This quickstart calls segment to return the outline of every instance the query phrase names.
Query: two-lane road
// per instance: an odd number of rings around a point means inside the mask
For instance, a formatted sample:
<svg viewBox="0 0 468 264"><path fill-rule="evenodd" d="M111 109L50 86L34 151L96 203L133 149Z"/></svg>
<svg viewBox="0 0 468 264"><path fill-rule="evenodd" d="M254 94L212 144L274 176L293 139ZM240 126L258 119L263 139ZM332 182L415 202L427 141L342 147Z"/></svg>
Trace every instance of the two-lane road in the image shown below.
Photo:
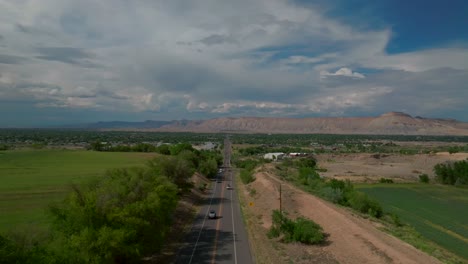
<svg viewBox="0 0 468 264"><path fill-rule="evenodd" d="M205 199L202 207L196 218L192 228L186 239L186 243L180 250L176 260L177 264L196 263L236 263L246 264L253 263L246 231L242 219L236 188L231 189L227 189L228 184L234 188L233 173L228 166L220 173L218 173L217 180L213 183L213 187L209 198ZM224 146L225 146L224 157L224 165L230 166L230 141L226 140ZM208 211L215 210L217 217L216 219L208 219Z"/></svg>

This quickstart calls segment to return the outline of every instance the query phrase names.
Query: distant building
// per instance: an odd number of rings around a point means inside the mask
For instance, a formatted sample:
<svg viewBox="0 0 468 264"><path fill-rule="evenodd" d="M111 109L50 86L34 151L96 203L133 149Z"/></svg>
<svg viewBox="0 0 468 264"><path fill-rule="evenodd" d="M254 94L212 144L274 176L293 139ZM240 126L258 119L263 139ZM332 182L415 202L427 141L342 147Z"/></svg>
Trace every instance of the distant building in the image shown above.
<svg viewBox="0 0 468 264"><path fill-rule="evenodd" d="M292 157L303 157L309 155L306 153L298 153L293 152L289 153L289 156Z"/></svg>
<svg viewBox="0 0 468 264"><path fill-rule="evenodd" d="M277 153L266 153L263 158L266 159L271 160L275 160L282 159L284 157L285 153L279 152L275 152Z"/></svg>
<svg viewBox="0 0 468 264"><path fill-rule="evenodd" d="M201 145L193 146L195 149L200 150L212 150L216 148L217 144L216 144L212 142L205 142L205 143Z"/></svg>

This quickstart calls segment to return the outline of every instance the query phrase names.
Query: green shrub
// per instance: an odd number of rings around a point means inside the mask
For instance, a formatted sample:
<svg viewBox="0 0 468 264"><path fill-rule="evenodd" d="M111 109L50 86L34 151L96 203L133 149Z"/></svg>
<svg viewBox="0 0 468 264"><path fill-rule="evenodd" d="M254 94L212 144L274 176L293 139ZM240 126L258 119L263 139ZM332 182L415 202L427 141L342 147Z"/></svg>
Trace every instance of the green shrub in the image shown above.
<svg viewBox="0 0 468 264"><path fill-rule="evenodd" d="M399 227L403 226L403 224L400 219L400 217L396 214L392 213L391 216L392 220L395 225L395 226Z"/></svg>
<svg viewBox="0 0 468 264"><path fill-rule="evenodd" d="M280 232L279 228L275 227L271 227L267 233L267 237L270 238L270 239L279 237L281 233Z"/></svg>
<svg viewBox="0 0 468 264"><path fill-rule="evenodd" d="M391 179L385 178L380 178L379 182L382 183L393 183L395 182Z"/></svg>
<svg viewBox="0 0 468 264"><path fill-rule="evenodd" d="M292 242L298 242L306 244L317 244L323 241L325 237L322 231L323 230L321 226L311 220L300 217L294 221L288 218L277 210L273 210L272 215L272 226L267 234L268 238L276 238L283 234L282 241L287 243Z"/></svg>
<svg viewBox="0 0 468 264"><path fill-rule="evenodd" d="M316 223L310 220L303 218L297 218L294 226L293 241L300 242L306 244L318 244L324 240L324 235L322 231L322 227Z"/></svg>
<svg viewBox="0 0 468 264"><path fill-rule="evenodd" d="M245 169L243 169L240 171L240 175L241 181L245 184L247 184L253 182L255 179L252 172Z"/></svg>
<svg viewBox="0 0 468 264"><path fill-rule="evenodd" d="M362 192L358 191L354 191L354 192L349 193L348 202L352 208L362 213L368 214L374 217L379 218L382 216L383 212L382 208L378 202L374 199L370 198L369 196Z"/></svg>
<svg viewBox="0 0 468 264"><path fill-rule="evenodd" d="M343 204L345 200L342 189L337 188L337 189L327 186L320 190L320 196L329 201L339 204Z"/></svg>
<svg viewBox="0 0 468 264"><path fill-rule="evenodd" d="M428 175L426 174L423 174L419 175L419 181L422 183L429 183L430 180Z"/></svg>

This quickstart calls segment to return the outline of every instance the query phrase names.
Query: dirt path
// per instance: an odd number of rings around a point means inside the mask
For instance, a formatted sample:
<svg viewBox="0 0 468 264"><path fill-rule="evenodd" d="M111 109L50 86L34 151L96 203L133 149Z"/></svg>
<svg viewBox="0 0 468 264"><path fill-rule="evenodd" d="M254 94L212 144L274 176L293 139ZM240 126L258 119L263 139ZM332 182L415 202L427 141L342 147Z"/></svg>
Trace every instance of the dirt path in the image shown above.
<svg viewBox="0 0 468 264"><path fill-rule="evenodd" d="M311 219L320 224L329 235L327 245L321 247L315 246L315 249L331 256L340 263L409 263L440 263L438 260L416 249L410 245L377 229L371 221L357 217L347 210L315 197L287 183L282 182L283 198L283 208L293 217L301 215ZM257 194L253 196L255 203L254 213L263 220L262 224L265 229L269 228L271 224L271 210L277 206L279 180L268 172L260 172L256 174L256 181L249 187L255 189Z"/></svg>

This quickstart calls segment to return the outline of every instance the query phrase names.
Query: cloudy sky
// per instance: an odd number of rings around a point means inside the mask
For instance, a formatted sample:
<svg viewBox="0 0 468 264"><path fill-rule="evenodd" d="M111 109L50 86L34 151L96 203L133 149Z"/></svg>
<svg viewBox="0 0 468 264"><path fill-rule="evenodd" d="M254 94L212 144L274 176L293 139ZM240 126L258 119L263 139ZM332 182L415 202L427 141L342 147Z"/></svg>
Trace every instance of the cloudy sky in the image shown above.
<svg viewBox="0 0 468 264"><path fill-rule="evenodd" d="M441 1L437 0L319 0L315 1L273 0L62 0L0 0L0 127L41 126L115 120L138 121L146 120L201 119L224 116L268 116L301 117L330 116L374 116L391 111L402 111L415 116L456 118L468 122L468 2L464 0Z"/></svg>

